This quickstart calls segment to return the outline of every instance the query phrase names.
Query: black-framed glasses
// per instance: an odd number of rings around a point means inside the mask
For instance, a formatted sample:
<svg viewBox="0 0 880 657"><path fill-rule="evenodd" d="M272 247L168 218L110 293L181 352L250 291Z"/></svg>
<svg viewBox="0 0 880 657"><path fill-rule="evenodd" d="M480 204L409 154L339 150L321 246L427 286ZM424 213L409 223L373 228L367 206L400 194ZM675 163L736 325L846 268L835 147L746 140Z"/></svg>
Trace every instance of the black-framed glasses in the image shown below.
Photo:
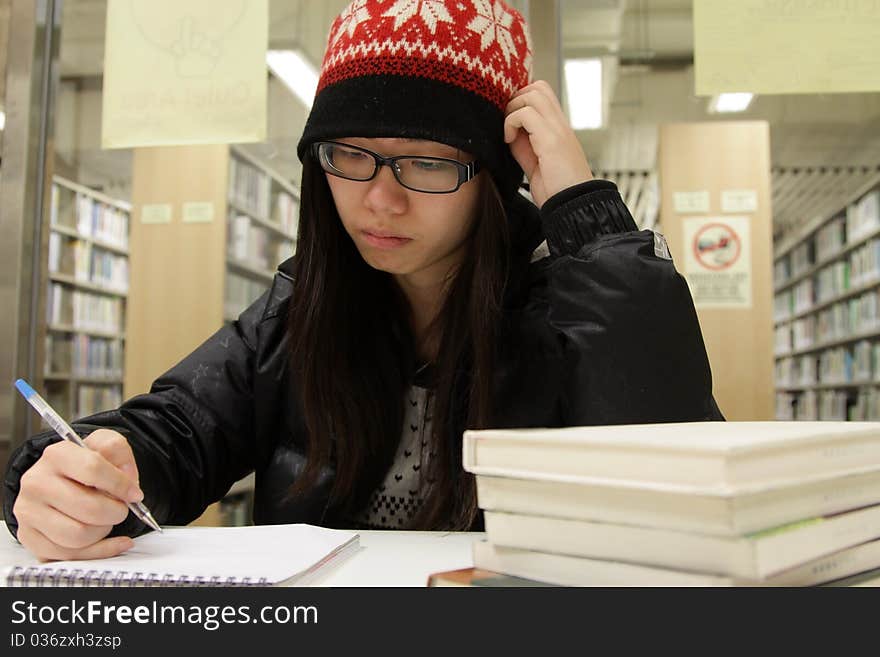
<svg viewBox="0 0 880 657"><path fill-rule="evenodd" d="M464 163L448 158L406 155L390 157L385 157L369 150L341 142L323 141L312 144L312 151L325 172L339 177L356 181L370 181L376 176L381 166L389 166L398 182L404 187L414 191L437 194L455 192L464 183L474 178L481 168L477 162Z"/></svg>

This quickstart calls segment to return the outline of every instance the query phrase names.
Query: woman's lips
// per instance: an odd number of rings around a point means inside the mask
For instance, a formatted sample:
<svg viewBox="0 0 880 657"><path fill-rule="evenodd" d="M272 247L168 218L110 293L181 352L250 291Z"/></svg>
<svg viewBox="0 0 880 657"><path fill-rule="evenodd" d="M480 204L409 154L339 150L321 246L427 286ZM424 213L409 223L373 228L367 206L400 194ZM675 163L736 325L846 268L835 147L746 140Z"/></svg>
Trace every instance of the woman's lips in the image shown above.
<svg viewBox="0 0 880 657"><path fill-rule="evenodd" d="M393 249L401 247L412 241L410 238L372 233L368 231L362 231L365 241L372 246L382 249Z"/></svg>

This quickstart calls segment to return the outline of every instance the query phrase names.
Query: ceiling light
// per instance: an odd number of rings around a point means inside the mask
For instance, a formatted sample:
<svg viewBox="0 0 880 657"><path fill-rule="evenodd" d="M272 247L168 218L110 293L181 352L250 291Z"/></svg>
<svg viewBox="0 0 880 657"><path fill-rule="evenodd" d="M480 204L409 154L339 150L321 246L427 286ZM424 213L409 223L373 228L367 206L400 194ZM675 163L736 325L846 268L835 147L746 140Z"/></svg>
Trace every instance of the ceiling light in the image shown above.
<svg viewBox="0 0 880 657"><path fill-rule="evenodd" d="M753 98L753 93L722 93L712 98L709 105L709 113L742 112L748 108Z"/></svg>
<svg viewBox="0 0 880 657"><path fill-rule="evenodd" d="M0 110L0 131L4 130L5 128L5 124L6 116L4 111Z"/></svg>
<svg viewBox="0 0 880 657"><path fill-rule="evenodd" d="M268 67L302 102L307 108L311 108L318 84L318 75L315 69L298 50L268 50L266 57Z"/></svg>
<svg viewBox="0 0 880 657"><path fill-rule="evenodd" d="M564 64L564 72L567 101L571 126L576 130L601 128L603 123L602 63L600 58L588 58L586 59L567 59Z"/></svg>

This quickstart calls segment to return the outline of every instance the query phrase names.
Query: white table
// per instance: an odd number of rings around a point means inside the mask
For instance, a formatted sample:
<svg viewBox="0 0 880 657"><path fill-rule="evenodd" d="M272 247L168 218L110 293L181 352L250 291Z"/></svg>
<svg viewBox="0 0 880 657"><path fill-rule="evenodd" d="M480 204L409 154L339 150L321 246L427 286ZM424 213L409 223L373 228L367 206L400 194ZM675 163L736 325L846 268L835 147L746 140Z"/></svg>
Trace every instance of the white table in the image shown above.
<svg viewBox="0 0 880 657"><path fill-rule="evenodd" d="M309 585L320 586L383 587L387 586L422 587L426 585L429 573L473 566L471 550L472 543L486 536L480 533L421 532L397 531L361 531L359 550L338 564L329 564L327 570L316 577ZM30 553L14 540L3 522L0 526L0 572L13 565L29 565L39 563Z"/></svg>
<svg viewBox="0 0 880 657"><path fill-rule="evenodd" d="M361 531L360 536L360 550L313 582L314 586L362 586L369 587L392 586L426 586L428 575L436 572L473 566L472 542L485 538L485 534L474 533L382 531Z"/></svg>

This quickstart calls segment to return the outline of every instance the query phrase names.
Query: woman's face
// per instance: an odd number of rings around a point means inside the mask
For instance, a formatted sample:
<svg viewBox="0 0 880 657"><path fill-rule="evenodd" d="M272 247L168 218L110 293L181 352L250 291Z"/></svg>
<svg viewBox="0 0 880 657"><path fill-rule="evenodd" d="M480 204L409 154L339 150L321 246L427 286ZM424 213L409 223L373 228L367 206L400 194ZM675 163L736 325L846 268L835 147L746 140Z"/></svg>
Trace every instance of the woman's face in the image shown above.
<svg viewBox="0 0 880 657"><path fill-rule="evenodd" d="M419 286L430 286L441 282L458 266L464 253L464 245L476 215L480 182L478 177L461 185L457 191L445 194L434 194L412 191L399 184L389 166L381 166L374 179L364 182L354 181L326 174L335 204L344 226L364 260L373 268L391 273L400 280ZM448 158L466 162L472 159L453 147L436 142L396 138L344 138L337 141L368 149L384 156L411 155Z"/></svg>

